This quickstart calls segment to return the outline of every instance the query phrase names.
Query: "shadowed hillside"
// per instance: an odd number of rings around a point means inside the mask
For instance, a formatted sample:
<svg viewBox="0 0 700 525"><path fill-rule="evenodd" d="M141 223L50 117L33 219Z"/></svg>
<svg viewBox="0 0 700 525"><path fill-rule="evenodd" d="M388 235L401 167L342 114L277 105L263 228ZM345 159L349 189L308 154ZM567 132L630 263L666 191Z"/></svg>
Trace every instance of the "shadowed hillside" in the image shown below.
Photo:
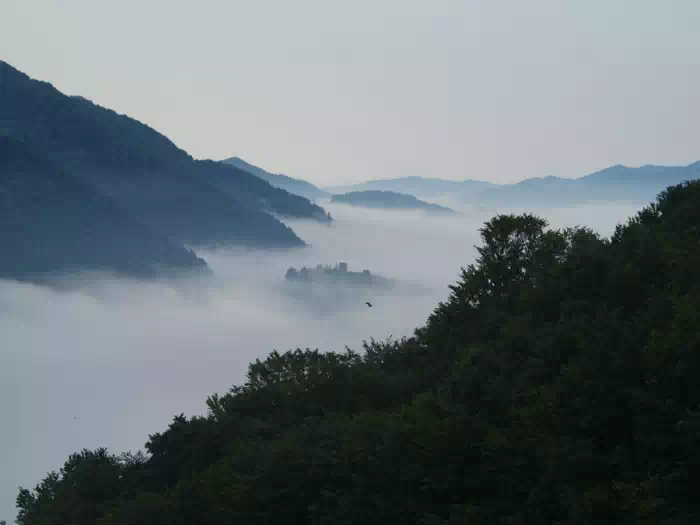
<svg viewBox="0 0 700 525"><path fill-rule="evenodd" d="M65 171L93 186L143 223L175 241L194 245L230 243L264 247L292 247L304 244L290 229L266 212L293 217L314 218L323 216L323 210L304 199L273 187L244 171L210 161L196 161L164 136L138 121L98 106L83 98L65 96L47 83L34 80L5 63L0 61L0 131L25 143L34 151Z"/></svg>
<svg viewBox="0 0 700 525"><path fill-rule="evenodd" d="M165 271L203 268L206 264L191 252L157 234L125 213L109 198L100 194L92 187L32 152L25 144L5 136L0 136L0 239L2 243L0 254L0 278L37 279L42 275L81 269L102 269L130 275L151 276Z"/></svg>

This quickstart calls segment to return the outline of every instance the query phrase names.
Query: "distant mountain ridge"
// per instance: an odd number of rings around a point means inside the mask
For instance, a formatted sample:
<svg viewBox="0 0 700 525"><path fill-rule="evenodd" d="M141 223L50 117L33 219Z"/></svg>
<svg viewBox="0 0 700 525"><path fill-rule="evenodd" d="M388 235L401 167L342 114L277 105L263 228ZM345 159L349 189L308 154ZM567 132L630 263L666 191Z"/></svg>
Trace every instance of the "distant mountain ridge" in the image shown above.
<svg viewBox="0 0 700 525"><path fill-rule="evenodd" d="M453 214L457 212L449 208L420 200L413 196L408 194L404 194L391 191L368 190L366 191L357 191L333 196L330 202L370 208L404 210L419 210L435 214Z"/></svg>
<svg viewBox="0 0 700 525"><path fill-rule="evenodd" d="M391 179L371 180L360 184L329 187L325 189L334 194L347 193L357 191L392 191L425 198L438 197L445 195L454 195L477 190L478 191L495 185L489 182L466 179L462 181L447 180L436 178L428 178L416 176L411 176Z"/></svg>
<svg viewBox="0 0 700 525"><path fill-rule="evenodd" d="M494 187L474 196L474 199L490 204L518 205L527 204L542 206L561 206L600 202L634 202L641 203L654 200L657 194L669 186L700 178L700 162L684 166L666 166L648 165L637 168L616 165L578 178L568 179L553 176L529 179L517 183Z"/></svg>
<svg viewBox="0 0 700 525"><path fill-rule="evenodd" d="M93 103L82 97L64 95L47 82L35 80L0 60L0 135L14 140L5 144L5 154L10 155L12 149L21 147L41 162L33 162L30 169L47 169L43 176L59 172L90 187L117 207L123 214L172 245L209 246L225 243L264 248L286 248L306 245L293 231L273 216L318 219L326 219L324 210L306 199L275 187L243 170L217 162L195 160L166 137L144 124ZM13 212L24 221L32 222L38 218L18 208ZM96 224L108 225L96 217ZM75 206L81 206L83 201L75 201ZM142 255L131 253L136 260ZM90 221L89 213L83 220Z"/></svg>
<svg viewBox="0 0 700 525"><path fill-rule="evenodd" d="M658 193L668 186L700 178L700 161L686 166L669 166L647 165L637 168L616 165L578 178L569 179L552 176L526 179L516 183L499 185L483 181L469 180L458 181L417 177L410 177L382 180L374 180L359 184L326 189L335 192L362 191L368 189L395 191L412 195L418 198L452 197L466 204L476 204L516 206L523 205L563 206L595 202L645 202L654 199Z"/></svg>
<svg viewBox="0 0 700 525"><path fill-rule="evenodd" d="M330 196L327 192L304 180L291 177L281 174L273 174L257 166L253 165L238 157L234 156L223 160L221 162L243 170L256 176L266 181L273 186L279 188L283 189L290 193L302 196L313 202Z"/></svg>

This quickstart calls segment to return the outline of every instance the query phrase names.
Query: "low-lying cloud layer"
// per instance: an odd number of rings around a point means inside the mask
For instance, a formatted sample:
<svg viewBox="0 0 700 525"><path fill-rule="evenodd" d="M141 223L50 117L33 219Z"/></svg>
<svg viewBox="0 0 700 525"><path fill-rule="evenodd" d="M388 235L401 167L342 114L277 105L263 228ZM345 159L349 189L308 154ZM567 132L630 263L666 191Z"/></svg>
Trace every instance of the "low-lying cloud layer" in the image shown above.
<svg viewBox="0 0 700 525"><path fill-rule="evenodd" d="M0 447L0 518L12 520L18 485L32 487L50 470L60 468L69 453L105 445L114 451L141 449L149 433L165 429L174 414L204 413L206 396L242 382L249 362L276 349L282 351L296 347L343 351L345 345L358 349L363 339L409 336L415 327L423 323L438 301L445 299L461 268L474 260L479 228L495 211L468 212L453 218L328 206L336 221L332 228L309 222L290 224L311 245L308 249L289 253L222 251L203 254L216 274L212 279L177 283L145 283L107 277L83 277L85 286L73 291L56 291L44 287L0 281L0 412L3 416ZM322 308L290 297L283 289L284 272L291 266L331 264L345 260L353 271L368 270L421 288L401 288L395 293L369 296L374 308L366 308L363 298L346 297L336 308ZM585 224L607 236L638 207L605 205L539 212L555 227Z"/></svg>

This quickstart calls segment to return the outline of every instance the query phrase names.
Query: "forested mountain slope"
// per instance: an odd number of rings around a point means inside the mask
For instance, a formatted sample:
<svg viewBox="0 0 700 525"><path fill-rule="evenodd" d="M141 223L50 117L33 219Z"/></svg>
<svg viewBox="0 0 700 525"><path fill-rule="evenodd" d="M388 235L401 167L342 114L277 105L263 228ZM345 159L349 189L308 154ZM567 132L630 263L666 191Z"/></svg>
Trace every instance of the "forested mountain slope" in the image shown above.
<svg viewBox="0 0 700 525"><path fill-rule="evenodd" d="M21 141L65 171L87 182L111 198L140 221L175 241L195 245L225 242L267 247L299 246L304 243L289 229L265 211L295 217L313 218L322 216L323 210L304 199L273 187L244 171L209 161L196 161L164 136L140 122L96 105L81 97L65 96L47 83L34 80L4 62L0 63L0 132Z"/></svg>
<svg viewBox="0 0 700 525"><path fill-rule="evenodd" d="M74 177L32 151L23 143L6 136L0 135L0 269L0 278L36 280L45 275L84 269L107 270L127 275L152 276L166 271L205 268L205 263L190 251L154 232L125 213L110 199L96 191L93 187Z"/></svg>
<svg viewBox="0 0 700 525"><path fill-rule="evenodd" d="M700 254L700 181L670 188L606 240L585 229L549 230L544 220L530 215L501 215L484 224L478 260L464 269L450 296L408 340L384 343L370 342L362 354L298 351L272 355L250 365L247 383L209 401L207 417L177 417L166 431L150 435L145 455L112 456L106 450L84 451L69 458L62 472L51 474L32 491L23 489L18 496L19 524L261 524L292 523L337 524L693 524L700 520L696 487L700 481Z"/></svg>

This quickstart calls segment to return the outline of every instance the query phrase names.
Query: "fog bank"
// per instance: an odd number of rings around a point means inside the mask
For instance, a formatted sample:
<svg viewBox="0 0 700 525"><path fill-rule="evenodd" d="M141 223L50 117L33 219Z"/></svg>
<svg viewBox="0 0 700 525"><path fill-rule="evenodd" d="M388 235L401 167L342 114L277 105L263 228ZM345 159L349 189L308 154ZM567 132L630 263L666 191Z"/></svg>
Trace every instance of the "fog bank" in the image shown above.
<svg viewBox="0 0 700 525"><path fill-rule="evenodd" d="M81 289L60 292L43 287L0 280L0 410L4 417L0 443L0 519L13 520L17 486L33 487L50 470L58 470L71 452L105 445L115 452L140 449L151 433L165 429L174 414L203 414L206 396L242 382L249 362L274 350L305 348L342 351L346 345L358 350L363 339L408 336L449 293L447 286L456 281L460 268L473 261L479 241L478 229L496 210L465 211L458 217L432 217L417 213L388 212L331 205L327 207L337 221L330 227L310 222L289 223L311 247L292 253L221 251L199 254L208 260L215 276L205 281L183 281L177 284L147 283L109 277L84 276ZM346 261L354 272L368 269L383 276L422 286L422 290L373 295L371 310L360 301L345 303L332 310L318 308L287 296L282 285L287 267L333 263ZM628 205L601 205L539 212L555 227L586 224L606 236L639 207Z"/></svg>

